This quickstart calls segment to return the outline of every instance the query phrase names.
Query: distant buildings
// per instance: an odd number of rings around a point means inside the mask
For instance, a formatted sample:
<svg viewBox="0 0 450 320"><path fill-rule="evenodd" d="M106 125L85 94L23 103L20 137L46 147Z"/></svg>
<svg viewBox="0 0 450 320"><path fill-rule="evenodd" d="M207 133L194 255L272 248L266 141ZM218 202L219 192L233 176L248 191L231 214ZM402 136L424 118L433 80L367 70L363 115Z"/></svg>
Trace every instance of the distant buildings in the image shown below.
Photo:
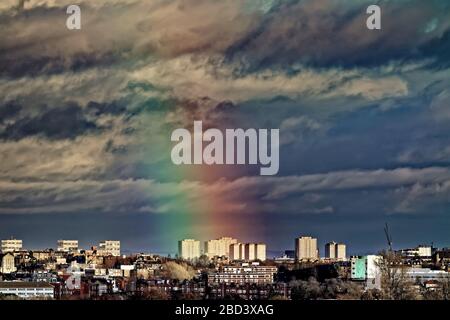
<svg viewBox="0 0 450 320"><path fill-rule="evenodd" d="M0 282L0 294L9 295L16 295L22 298L42 297L53 298L54 296L54 286L48 283L44 282Z"/></svg>
<svg viewBox="0 0 450 320"><path fill-rule="evenodd" d="M295 250L285 250L284 253L285 256L292 259L295 259Z"/></svg>
<svg viewBox="0 0 450 320"><path fill-rule="evenodd" d="M185 240L180 240L178 244L179 257L183 259L190 260L196 259L200 257L200 241L192 239L183 239Z"/></svg>
<svg viewBox="0 0 450 320"><path fill-rule="evenodd" d="M434 262L440 266L441 268L447 266L447 267L450 271L450 248L444 248L441 250L436 250L433 257Z"/></svg>
<svg viewBox="0 0 450 320"><path fill-rule="evenodd" d="M205 244L205 254L209 257L211 258L217 256L221 257L224 256L229 257L230 255L230 245L239 242L235 239L230 237L220 237L222 238L206 241Z"/></svg>
<svg viewBox="0 0 450 320"><path fill-rule="evenodd" d="M255 249L255 256L256 260L264 261L266 260L266 256L267 248L266 244L262 243L257 243Z"/></svg>
<svg viewBox="0 0 450 320"><path fill-rule="evenodd" d="M274 262L277 264L291 264L295 263L295 254L293 250L286 250L281 256L277 257L274 258Z"/></svg>
<svg viewBox="0 0 450 320"><path fill-rule="evenodd" d="M48 260L52 257L53 253L53 250L33 250L32 253L33 258L34 258L38 261L44 261Z"/></svg>
<svg viewBox="0 0 450 320"><path fill-rule="evenodd" d="M245 284L227 283L223 282L221 283L210 283L208 287L209 290L208 295L209 299L215 300L219 299L221 300L231 298L249 300L264 300L273 298L275 296L282 297L285 299L290 299L291 293L291 288L285 283L275 282L277 283L259 284Z"/></svg>
<svg viewBox="0 0 450 320"><path fill-rule="evenodd" d="M250 264L248 263L244 263L240 266L225 266L222 270L212 273L208 275L208 283L223 283L246 284L270 284L274 282L274 276L277 271L277 266L261 266L256 262Z"/></svg>
<svg viewBox="0 0 450 320"><path fill-rule="evenodd" d="M407 268L404 274L406 278L412 282L418 282L425 283L429 281L444 281L446 282L450 281L450 273L442 270L432 270L429 268Z"/></svg>
<svg viewBox="0 0 450 320"><path fill-rule="evenodd" d="M266 260L266 244L262 243L235 243L230 245L230 259L232 260L253 261L257 260L264 261Z"/></svg>
<svg viewBox="0 0 450 320"><path fill-rule="evenodd" d="M106 256L109 255L116 256L120 256L120 241L112 240L104 240L106 241L101 241L99 244L99 249L97 250L97 254Z"/></svg>
<svg viewBox="0 0 450 320"><path fill-rule="evenodd" d="M257 244L253 243L246 243L244 249L244 260L246 260L251 261L256 260L257 246Z"/></svg>
<svg viewBox="0 0 450 320"><path fill-rule="evenodd" d="M345 260L346 258L346 245L341 243L337 243L333 241L328 243L325 246L325 258L339 260Z"/></svg>
<svg viewBox="0 0 450 320"><path fill-rule="evenodd" d="M3 253L8 252L21 251L22 249L22 240L19 240L11 238L12 239L5 240L1 240L1 250Z"/></svg>
<svg viewBox="0 0 450 320"><path fill-rule="evenodd" d="M294 285L291 284L292 279L308 280L313 274L320 283L325 279L339 279L356 282L359 289L381 288L382 271L400 269L402 276L418 290L443 290L443 284L450 280L450 249L444 248L440 250L426 246L419 246L413 249L397 250L398 263L384 263L385 269L380 267L383 257L375 255L354 256L348 261L342 261L346 255L346 246L333 241L325 245L325 259L319 260L316 238L305 236L295 239L295 250L286 250L282 256L263 263L255 262L266 260L266 243L239 243L237 239L227 237L206 241L205 246L206 252L212 259L205 264L195 260L201 256L201 242L193 239L186 239L179 241L179 257L190 261L179 261L168 256L136 254L120 256L120 241L108 240L102 241L99 247L93 247L89 250L79 250L77 240L58 240L58 250L49 249L24 251L16 240L12 239L4 243L7 251L0 254L0 280L8 282L0 282L0 294L16 295L25 299L99 299L140 297L153 296L155 289L163 297L171 299L179 299L181 294L188 294L192 297L206 299L242 298L246 299L289 298ZM194 277L190 280L178 281L178 275L174 276L177 270L184 273L183 268ZM170 262L180 267L168 268ZM219 258L224 256L230 259Z"/></svg>
<svg viewBox="0 0 450 320"><path fill-rule="evenodd" d="M399 253L403 256L407 258L431 258L432 254L432 247L430 246L424 245L420 245L415 248L411 249L404 249L399 251Z"/></svg>
<svg viewBox="0 0 450 320"><path fill-rule="evenodd" d="M295 256L297 260L317 260L319 257L319 255L317 243L317 239L309 236L301 236L303 237L296 238L295 241L295 252L296 256Z"/></svg>
<svg viewBox="0 0 450 320"><path fill-rule="evenodd" d="M341 260L345 260L346 258L346 245L342 243L338 243L336 246L336 252L335 250L336 258L336 259Z"/></svg>
<svg viewBox="0 0 450 320"><path fill-rule="evenodd" d="M241 243L237 243L235 244L231 244L230 247L230 260L244 260L245 258L245 245Z"/></svg>
<svg viewBox="0 0 450 320"><path fill-rule="evenodd" d="M0 273L4 274L8 274L16 271L15 262L15 258L13 253L12 252L8 252L4 254L0 254L0 263L1 261L0 269Z"/></svg>
<svg viewBox="0 0 450 320"><path fill-rule="evenodd" d="M57 251L70 252L74 252L78 251L78 240L58 240L57 245Z"/></svg>

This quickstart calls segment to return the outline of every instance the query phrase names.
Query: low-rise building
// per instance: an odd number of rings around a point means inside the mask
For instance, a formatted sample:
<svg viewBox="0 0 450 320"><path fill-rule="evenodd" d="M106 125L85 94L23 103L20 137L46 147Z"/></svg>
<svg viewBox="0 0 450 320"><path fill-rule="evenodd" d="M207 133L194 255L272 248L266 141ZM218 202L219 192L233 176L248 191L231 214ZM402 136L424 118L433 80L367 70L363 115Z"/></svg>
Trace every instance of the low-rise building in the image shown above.
<svg viewBox="0 0 450 320"><path fill-rule="evenodd" d="M78 240L58 240L57 245L57 249L58 251L69 252L77 252L78 250Z"/></svg>
<svg viewBox="0 0 450 320"><path fill-rule="evenodd" d="M114 240L106 240L99 243L99 247L97 251L97 254L101 256L105 256L109 255L116 256L120 256L120 241Z"/></svg>
<svg viewBox="0 0 450 320"><path fill-rule="evenodd" d="M420 245L414 248L400 250L399 253L403 256L407 258L431 258L432 254L432 247L430 246L424 245Z"/></svg>
<svg viewBox="0 0 450 320"><path fill-rule="evenodd" d="M51 250L33 250L31 254L33 258L40 262L49 260L52 256L53 255L53 251Z"/></svg>
<svg viewBox="0 0 450 320"><path fill-rule="evenodd" d="M410 281L415 282L425 283L429 281L449 281L450 279L450 273L446 271L440 270L432 270L428 268L407 268L404 273L405 275Z"/></svg>
<svg viewBox="0 0 450 320"><path fill-rule="evenodd" d="M374 288L381 289L381 273L379 265L382 257L377 255L367 255L365 256L354 256L350 258L351 266L351 279L357 281L365 281L366 285L366 288Z"/></svg>
<svg viewBox="0 0 450 320"><path fill-rule="evenodd" d="M12 239L2 240L1 241L1 250L3 253L10 252L21 251L22 249L22 240L15 239L11 238Z"/></svg>
<svg viewBox="0 0 450 320"><path fill-rule="evenodd" d="M280 256L275 258L274 261L275 263L280 264L293 264L295 263L295 259L296 258L288 256L286 253Z"/></svg>
<svg viewBox="0 0 450 320"><path fill-rule="evenodd" d="M15 295L21 298L27 299L36 297L53 298L54 296L54 286L48 283L44 282L31 282L15 281L10 282L0 282L0 294L9 295Z"/></svg>
<svg viewBox="0 0 450 320"><path fill-rule="evenodd" d="M274 282L274 276L277 271L277 266L262 266L257 263L242 263L242 266L226 266L221 270L208 274L208 283L230 283L243 284L247 283L262 284L269 284Z"/></svg>

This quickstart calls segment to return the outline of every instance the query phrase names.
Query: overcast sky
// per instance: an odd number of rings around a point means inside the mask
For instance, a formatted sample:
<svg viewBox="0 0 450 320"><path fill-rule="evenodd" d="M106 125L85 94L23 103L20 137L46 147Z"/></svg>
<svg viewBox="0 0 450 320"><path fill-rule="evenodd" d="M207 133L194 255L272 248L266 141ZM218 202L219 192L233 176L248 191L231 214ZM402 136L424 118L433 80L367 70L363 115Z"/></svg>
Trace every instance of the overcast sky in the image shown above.
<svg viewBox="0 0 450 320"><path fill-rule="evenodd" d="M266 241L270 251L292 249L295 237L306 233L318 237L321 245L332 240L347 243L350 253L375 252L387 246L382 227L389 222L396 248L434 242L438 246L450 246L450 2L429 0L351 1L313 0L309 1L245 0L210 1L204 0L118 0L78 1L82 10L82 30L68 31L65 26L67 1L33 0L27 1L1 0L0 7L0 238L12 236L23 239L27 248L55 246L57 238L76 238L86 247L106 238L120 239L126 251L175 252L177 239L170 236L189 237L234 236L245 241ZM207 168L194 169L175 167L170 160L170 132L175 128L192 126L194 120L202 120L205 126L223 128L280 128L280 170L277 176L261 178L257 167ZM376 3L382 7L382 31L366 29L366 6ZM181 227L167 221L189 221ZM214 199L214 207L205 198Z"/></svg>

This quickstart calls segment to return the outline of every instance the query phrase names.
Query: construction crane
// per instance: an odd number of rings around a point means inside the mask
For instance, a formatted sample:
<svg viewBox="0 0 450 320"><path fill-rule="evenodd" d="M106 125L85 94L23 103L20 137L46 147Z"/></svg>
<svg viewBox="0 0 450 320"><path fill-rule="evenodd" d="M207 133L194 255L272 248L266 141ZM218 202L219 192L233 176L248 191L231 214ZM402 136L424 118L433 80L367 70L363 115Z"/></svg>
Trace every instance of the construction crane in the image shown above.
<svg viewBox="0 0 450 320"><path fill-rule="evenodd" d="M392 238L389 232L388 224L386 222L385 224L384 231L385 233L389 248L390 253L391 252L393 251L392 246Z"/></svg>

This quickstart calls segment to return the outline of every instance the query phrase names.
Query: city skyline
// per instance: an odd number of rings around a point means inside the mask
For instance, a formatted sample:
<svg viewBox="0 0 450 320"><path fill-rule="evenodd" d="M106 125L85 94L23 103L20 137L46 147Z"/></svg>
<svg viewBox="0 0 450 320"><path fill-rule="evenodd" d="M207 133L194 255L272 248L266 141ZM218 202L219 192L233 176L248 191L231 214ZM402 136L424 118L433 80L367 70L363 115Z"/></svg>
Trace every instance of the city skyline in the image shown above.
<svg viewBox="0 0 450 320"><path fill-rule="evenodd" d="M17 240L21 241L23 250L43 250L50 249L57 250L60 241L77 242L78 250L89 250L94 247L100 248L102 243L106 241L119 242L120 254L138 254L142 253L149 254L158 254L164 256L168 255L173 256L179 255L180 251L179 243L186 240L199 242L199 251L200 255L205 255L211 258L207 250L207 242L230 238L238 242L231 242L237 245L256 244L263 244L268 259L273 259L281 256L287 251L296 252L296 244L298 237L303 238L310 238L312 235L302 234L297 237L292 239L293 244L292 247L278 248L271 248L264 242L256 240L246 242L226 236L222 236L214 239L201 239L185 238L174 241L174 243L178 243L173 251L163 251L156 249L148 250L142 250L130 249L123 245L123 240L118 239L100 240L96 243L90 240L82 241L75 239L68 240L62 239L55 240L54 243L47 246L39 246L35 244L29 245L21 238L11 236L8 238L0 238L2 240ZM388 249L387 245L376 250L355 251L349 250L349 243L341 241L336 242L335 239L318 239L313 236L312 239L317 241L318 258L328 258L326 250L326 246L333 243L344 246L344 252L346 257L371 254L377 254ZM420 246L429 246L435 248L450 248L447 246L438 245L434 242L429 243L423 242L417 242L409 245L401 245L394 249L414 248Z"/></svg>

